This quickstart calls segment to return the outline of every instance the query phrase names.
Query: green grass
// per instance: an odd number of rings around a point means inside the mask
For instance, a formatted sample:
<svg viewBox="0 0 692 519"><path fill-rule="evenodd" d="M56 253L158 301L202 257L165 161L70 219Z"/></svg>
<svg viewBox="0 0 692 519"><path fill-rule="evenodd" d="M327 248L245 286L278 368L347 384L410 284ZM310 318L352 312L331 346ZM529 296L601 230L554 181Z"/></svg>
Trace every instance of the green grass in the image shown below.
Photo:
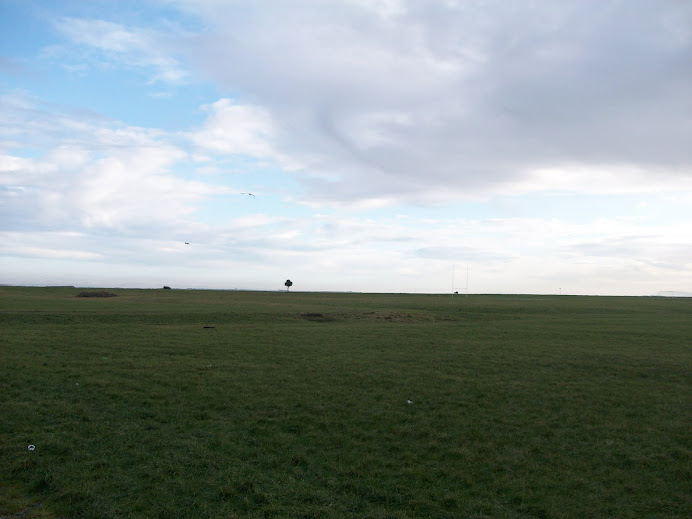
<svg viewBox="0 0 692 519"><path fill-rule="evenodd" d="M692 299L510 296L472 296L282 293L110 289L118 298L77 298L78 288L0 288L0 516L62 518L198 517L531 518L671 518L692 516Z"/></svg>

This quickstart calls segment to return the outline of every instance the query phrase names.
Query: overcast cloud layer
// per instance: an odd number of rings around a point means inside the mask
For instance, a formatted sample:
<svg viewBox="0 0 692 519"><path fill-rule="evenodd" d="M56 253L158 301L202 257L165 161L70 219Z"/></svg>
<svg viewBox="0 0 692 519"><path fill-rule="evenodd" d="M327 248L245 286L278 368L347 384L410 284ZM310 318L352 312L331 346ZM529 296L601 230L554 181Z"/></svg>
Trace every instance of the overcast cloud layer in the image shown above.
<svg viewBox="0 0 692 519"><path fill-rule="evenodd" d="M153 0L137 9L87 2L4 2L0 56L0 209L3 283L157 286L161 284L221 288L277 288L290 276L296 289L440 292L467 288L465 279L452 278L453 267L469 266L472 292L507 292L629 294L692 290L692 3L675 0L645 1L295 1Z"/></svg>
<svg viewBox="0 0 692 519"><path fill-rule="evenodd" d="M338 7L320 2L259 2L241 17L233 16L238 5L212 2L198 12L210 28L194 39L192 59L217 82L260 101L282 122L282 132L276 144L323 174L323 182L312 182L313 195L326 200L354 200L370 197L432 203L448 197L506 194L541 189L591 191L604 170L619 174L596 190L616 193L670 187L683 180L689 188L692 63L692 4L684 2L598 2L345 2ZM198 10L199 1L184 6Z"/></svg>

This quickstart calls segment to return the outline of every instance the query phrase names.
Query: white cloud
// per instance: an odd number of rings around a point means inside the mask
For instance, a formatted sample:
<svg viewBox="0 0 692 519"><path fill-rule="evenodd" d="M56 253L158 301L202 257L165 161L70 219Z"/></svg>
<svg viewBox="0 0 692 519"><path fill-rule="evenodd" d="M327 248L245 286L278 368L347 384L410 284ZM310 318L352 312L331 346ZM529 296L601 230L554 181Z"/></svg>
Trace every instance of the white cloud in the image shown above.
<svg viewBox="0 0 692 519"><path fill-rule="evenodd" d="M221 99L212 104L203 106L202 109L209 114L202 127L188 136L192 143L201 150L217 154L240 155L246 155L257 158L273 158L276 154L272 147L272 143L276 133L275 124L267 110L258 106L237 104L228 99Z"/></svg>
<svg viewBox="0 0 692 519"><path fill-rule="evenodd" d="M45 229L107 228L151 233L159 229L172 229L188 220L196 205L209 195L227 192L226 188L180 178L174 172L174 168L187 158L187 153L169 142L172 137L158 130L126 126L121 123L92 117L80 118L66 112L54 111L21 97L17 102L4 104L5 113L17 126L19 135L26 144L44 146L44 155L31 158L0 152L0 181L5 187L0 193L0 215L8 228Z"/></svg>
<svg viewBox="0 0 692 519"><path fill-rule="evenodd" d="M158 149L138 149L133 151L113 153L107 158L97 160L87 167L75 194L78 198L77 203L82 212L81 223L88 227L98 226L117 227L167 227L173 222L183 220L192 212L194 202L215 192L212 187L202 183L182 180L170 174L168 168L185 156L173 147L162 146Z"/></svg>
<svg viewBox="0 0 692 519"><path fill-rule="evenodd" d="M299 158L280 152L275 145L281 129L268 109L258 105L237 103L230 99L223 98L211 104L202 106L201 110L208 115L202 125L188 132L181 133L194 146L193 159L200 162L210 162L220 157L235 158L249 158L256 161L256 165L265 166L277 165L286 171L300 170L304 167ZM204 174L205 169L199 171Z"/></svg>
<svg viewBox="0 0 692 519"><path fill-rule="evenodd" d="M313 201L354 202L365 199L428 204L439 199L491 197L496 194L563 189L574 192L594 192L600 182L611 193L642 191L683 181L687 190L692 162L689 148L692 132L689 125L692 47L692 5L673 1L560 2L545 4L522 2L310 2L286 3L267 0L240 8L238 3L181 0L175 3L204 20L209 29L188 40L193 65L230 90L250 93L283 131L274 134L273 151L293 158Z"/></svg>
<svg viewBox="0 0 692 519"><path fill-rule="evenodd" d="M104 20L61 18L57 26L71 41L119 63L154 69L154 78L175 82L186 76L182 62L238 94L239 100L222 99L204 107L209 115L203 126L190 133L200 160L209 161L217 154L239 154L277 162L306 186L310 203L343 203L363 207L411 202L425 204L537 191L593 192L600 185L612 193L643 191L683 181L688 189L692 156L688 153L690 105L687 101L692 75L684 65L692 59L692 8L670 0L658 3L614 1L606 5L596 1L550 4L490 2L349 1L329 3L306 1L289 4L268 0L247 5L211 0L170 2L202 20L206 29L197 33L135 28Z"/></svg>
<svg viewBox="0 0 692 519"><path fill-rule="evenodd" d="M30 258L70 258L83 262L106 258L113 263L114 272L129 264L133 273L156 267L175 281L160 280L153 271L141 283L228 288L281 288L281 282L289 276L300 290L339 290L447 292L451 290L453 264L457 266L456 290L465 288L465 266L470 267L470 292L532 293L590 293L645 294L687 286L692 280L689 267L688 222L681 222L676 226L640 224L622 219L599 219L577 225L555 219L523 218L485 220L461 218L415 220L395 217L377 220L340 214L320 214L292 217L256 212L208 227L184 225L186 245L169 232L159 235L150 233L113 232L111 227L86 228L80 233L17 232L4 234L3 241L9 244L7 254ZM122 285L132 277L114 275L109 285ZM139 213L145 218L150 216L140 208ZM671 273L677 283L671 288Z"/></svg>
<svg viewBox="0 0 692 519"><path fill-rule="evenodd" d="M167 38L164 34L153 30L138 28L129 28L117 23L96 19L86 19L63 17L56 21L56 28L77 46L99 51L98 59L140 69L152 69L153 73L148 82L180 83L188 79L188 74L178 59L172 57L170 50L165 44ZM60 53L60 49L54 47L51 53ZM83 62L76 65L83 68Z"/></svg>
<svg viewBox="0 0 692 519"><path fill-rule="evenodd" d="M103 259L103 255L87 251L73 250L66 250L62 247L58 248L32 247L11 247L6 247L5 254L14 256L36 258L61 259L84 260L90 260Z"/></svg>

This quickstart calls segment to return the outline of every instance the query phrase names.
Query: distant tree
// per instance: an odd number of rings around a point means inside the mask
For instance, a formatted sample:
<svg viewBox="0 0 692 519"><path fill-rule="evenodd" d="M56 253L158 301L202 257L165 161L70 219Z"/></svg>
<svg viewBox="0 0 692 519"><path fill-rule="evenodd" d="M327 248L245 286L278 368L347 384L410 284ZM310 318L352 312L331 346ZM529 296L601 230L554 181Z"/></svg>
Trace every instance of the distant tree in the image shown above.
<svg viewBox="0 0 692 519"><path fill-rule="evenodd" d="M287 291L289 291L290 288L293 284L291 280L289 279L283 284L287 287Z"/></svg>

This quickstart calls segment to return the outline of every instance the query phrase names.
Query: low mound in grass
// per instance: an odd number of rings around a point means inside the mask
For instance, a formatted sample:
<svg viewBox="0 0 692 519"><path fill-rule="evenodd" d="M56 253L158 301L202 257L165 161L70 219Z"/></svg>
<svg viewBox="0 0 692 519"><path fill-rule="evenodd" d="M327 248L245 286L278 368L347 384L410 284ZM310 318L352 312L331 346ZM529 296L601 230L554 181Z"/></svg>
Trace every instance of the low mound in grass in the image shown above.
<svg viewBox="0 0 692 519"><path fill-rule="evenodd" d="M83 291L78 294L77 297L115 297L118 295L116 294L111 292L105 291L92 291L94 292L87 291Z"/></svg>

